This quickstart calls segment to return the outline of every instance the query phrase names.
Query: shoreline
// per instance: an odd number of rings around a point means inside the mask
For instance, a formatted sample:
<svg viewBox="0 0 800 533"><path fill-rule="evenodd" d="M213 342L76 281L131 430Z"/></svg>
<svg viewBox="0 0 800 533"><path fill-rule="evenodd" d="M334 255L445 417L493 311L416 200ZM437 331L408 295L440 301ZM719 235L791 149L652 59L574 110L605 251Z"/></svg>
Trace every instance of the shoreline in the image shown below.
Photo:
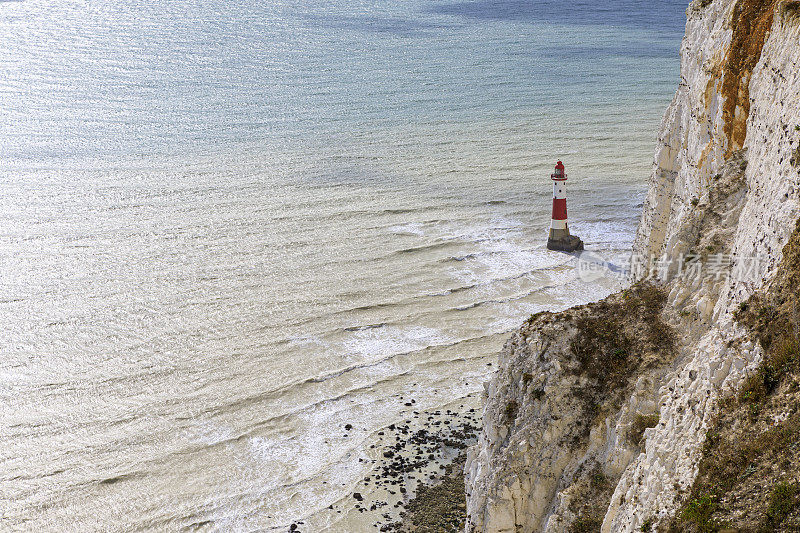
<svg viewBox="0 0 800 533"><path fill-rule="evenodd" d="M467 448L476 443L481 424L481 413L474 401L475 397L465 397L440 408L424 411L412 411L405 420L387 425L376 433L377 439L369 448L369 457L358 460L371 463L370 468L360 482L350 488L347 494L326 509L327 518L320 522L316 520L297 520L289 526L288 531L298 533L314 530L337 531L426 532L457 531L442 525L458 522L462 525L467 512L463 472Z"/></svg>
<svg viewBox="0 0 800 533"><path fill-rule="evenodd" d="M389 525L392 527L380 531L400 533L456 533L464 531L466 521L466 497L464 481L464 469L466 458L466 452L462 451L454 461L447 466L441 478L419 488L416 495L406 503L406 511L401 512L401 521Z"/></svg>

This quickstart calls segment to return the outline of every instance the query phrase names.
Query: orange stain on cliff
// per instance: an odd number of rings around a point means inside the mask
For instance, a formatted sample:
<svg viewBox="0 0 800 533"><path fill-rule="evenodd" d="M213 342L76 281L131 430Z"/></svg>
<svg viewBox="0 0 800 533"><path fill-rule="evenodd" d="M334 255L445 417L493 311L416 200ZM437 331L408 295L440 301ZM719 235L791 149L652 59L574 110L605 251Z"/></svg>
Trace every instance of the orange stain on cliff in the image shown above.
<svg viewBox="0 0 800 533"><path fill-rule="evenodd" d="M722 65L722 83L721 94L725 98L723 106L723 132L728 140L726 158L744 145L747 129L747 119L750 110L749 85L752 72L759 60L767 34L772 26L774 9L777 0L738 0L733 9L732 20L733 32L731 42Z"/></svg>

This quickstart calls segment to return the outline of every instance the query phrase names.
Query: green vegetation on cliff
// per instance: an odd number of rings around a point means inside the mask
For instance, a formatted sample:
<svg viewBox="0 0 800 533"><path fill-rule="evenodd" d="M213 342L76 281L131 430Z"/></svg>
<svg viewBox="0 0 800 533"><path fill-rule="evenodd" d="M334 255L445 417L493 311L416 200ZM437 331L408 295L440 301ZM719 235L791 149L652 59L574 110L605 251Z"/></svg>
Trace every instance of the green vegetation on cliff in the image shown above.
<svg viewBox="0 0 800 533"><path fill-rule="evenodd" d="M665 530L671 532L714 532L726 530L764 532L799 531L800 524L800 301L800 219L793 234L783 251L783 259L775 277L764 291L755 295L742 305L737 315L738 321L747 326L765 350L765 357L759 369L747 380L738 393L722 402L719 415L708 432L697 478L680 511Z"/></svg>

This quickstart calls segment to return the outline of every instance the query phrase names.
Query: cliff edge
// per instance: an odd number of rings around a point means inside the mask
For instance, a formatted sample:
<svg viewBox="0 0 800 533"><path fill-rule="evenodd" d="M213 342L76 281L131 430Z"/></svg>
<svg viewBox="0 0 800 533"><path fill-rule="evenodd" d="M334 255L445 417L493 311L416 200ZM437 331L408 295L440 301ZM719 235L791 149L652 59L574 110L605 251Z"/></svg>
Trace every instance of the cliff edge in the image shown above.
<svg viewBox="0 0 800 533"><path fill-rule="evenodd" d="M764 513L773 514L746 522L744 469L760 464L753 455L725 487L712 486L715 464L710 456L736 440L722 426L735 427L741 433L794 435L786 425L796 423L800 407L791 387L797 360L797 311L798 287L783 253L794 257L800 202L800 0L694 0L687 9L686 33L681 49L681 80L661 124L650 186L634 246L633 286L600 302L564 311L535 315L512 336L502 351L499 368L485 389L484 428L477 445L469 450L466 466L467 532L657 531L667 529L713 531L725 526L780 530L797 517L800 492L799 454L782 455L783 467L769 479L777 488L762 491ZM761 405L773 418L753 418L753 405ZM771 512L774 497L784 504L780 515Z"/></svg>

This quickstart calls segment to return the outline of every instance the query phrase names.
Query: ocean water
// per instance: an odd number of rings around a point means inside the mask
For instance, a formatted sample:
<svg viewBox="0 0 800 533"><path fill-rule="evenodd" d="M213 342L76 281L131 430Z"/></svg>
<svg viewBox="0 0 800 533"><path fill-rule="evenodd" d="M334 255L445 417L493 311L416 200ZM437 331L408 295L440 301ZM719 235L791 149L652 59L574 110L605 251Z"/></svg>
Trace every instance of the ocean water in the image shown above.
<svg viewBox="0 0 800 533"><path fill-rule="evenodd" d="M676 86L686 1L479 0L165 1L0 1L0 465L0 529L52 531L214 530L281 531L300 519L310 531L372 531L372 518L353 511L351 493L379 455L379 432L419 411L480 405L479 395L507 335L532 313L599 299L616 287L616 280L581 281L574 256L546 251L553 163L561 158L568 169L570 228L600 255L620 255L629 249L643 198L660 118Z"/></svg>

